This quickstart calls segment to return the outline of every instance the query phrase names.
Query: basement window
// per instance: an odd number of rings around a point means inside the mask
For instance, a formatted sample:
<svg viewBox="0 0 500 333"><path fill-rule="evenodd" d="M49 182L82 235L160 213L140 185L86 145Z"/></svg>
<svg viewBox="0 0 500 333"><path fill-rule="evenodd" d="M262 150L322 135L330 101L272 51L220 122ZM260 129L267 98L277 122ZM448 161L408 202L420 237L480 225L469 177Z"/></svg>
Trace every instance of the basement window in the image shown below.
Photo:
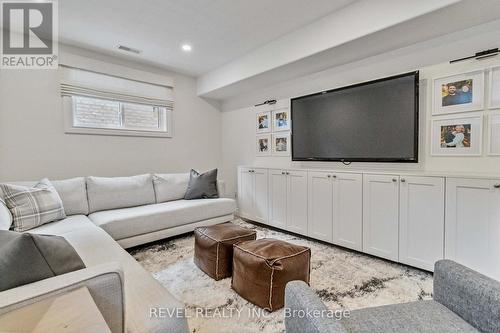
<svg viewBox="0 0 500 333"><path fill-rule="evenodd" d="M72 126L76 128L113 129L140 131L164 132L168 127L167 125L166 108L157 106L145 105L93 98L78 96L72 96L73 113L72 117L73 121Z"/></svg>
<svg viewBox="0 0 500 333"><path fill-rule="evenodd" d="M65 81L61 82L61 93L63 105L65 128L65 133L76 134L134 136L157 137L172 137L172 115L173 111L172 88L145 83L72 68L64 68L63 77Z"/></svg>

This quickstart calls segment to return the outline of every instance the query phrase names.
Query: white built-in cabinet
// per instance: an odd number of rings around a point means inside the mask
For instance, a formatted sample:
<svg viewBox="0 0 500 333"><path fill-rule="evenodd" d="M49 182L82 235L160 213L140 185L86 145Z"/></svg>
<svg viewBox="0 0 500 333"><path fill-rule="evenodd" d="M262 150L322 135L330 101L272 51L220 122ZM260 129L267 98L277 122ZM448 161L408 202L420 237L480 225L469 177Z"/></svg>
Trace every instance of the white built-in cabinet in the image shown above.
<svg viewBox="0 0 500 333"><path fill-rule="evenodd" d="M500 280L500 180L481 179L447 178L445 246L445 257L453 260L496 279Z"/></svg>
<svg viewBox="0 0 500 333"><path fill-rule="evenodd" d="M269 170L269 219L268 224L284 229L286 228L287 208L287 179L285 171L277 170Z"/></svg>
<svg viewBox="0 0 500 333"><path fill-rule="evenodd" d="M251 219L263 223L267 223L268 219L268 169L262 168L241 168L239 174L238 202L239 206L239 215L242 217Z"/></svg>
<svg viewBox="0 0 500 333"><path fill-rule="evenodd" d="M333 183L333 243L345 247L360 251L362 250L362 219L363 179L362 174L346 173L336 173L332 175Z"/></svg>
<svg viewBox="0 0 500 333"><path fill-rule="evenodd" d="M400 183L399 234L399 262L432 271L436 261L444 258L445 194L445 179L441 177L430 177L400 176Z"/></svg>
<svg viewBox="0 0 500 333"><path fill-rule="evenodd" d="M377 256L395 261L399 261L399 176L393 175L379 175L365 174L363 178L363 246L364 252Z"/></svg>
<svg viewBox="0 0 500 333"><path fill-rule="evenodd" d="M331 173L319 172L309 172L309 191L308 196L309 208L307 236L332 243L333 237L333 210L332 206L333 200L333 190L331 178Z"/></svg>
<svg viewBox="0 0 500 333"><path fill-rule="evenodd" d="M478 178L474 179L398 174L381 174L309 170L277 169L240 167L238 174L238 199L240 216L309 237L391 260L432 271L437 260L449 258L487 275L500 280L500 180Z"/></svg>
<svg viewBox="0 0 500 333"><path fill-rule="evenodd" d="M269 224L290 231L304 235L307 231L308 220L307 211L308 207L307 198L307 184L308 180L307 176L307 172L303 171L285 170L279 170L271 169L269 172Z"/></svg>
<svg viewBox="0 0 500 333"><path fill-rule="evenodd" d="M311 237L360 251L362 250L362 174L349 173L309 172L309 222L307 235Z"/></svg>
<svg viewBox="0 0 500 333"><path fill-rule="evenodd" d="M306 171L295 171L292 170L286 171L287 175L287 230L301 234L307 234L308 218L308 175Z"/></svg>
<svg viewBox="0 0 500 333"><path fill-rule="evenodd" d="M444 200L445 194L444 177L432 177L365 174L363 195L364 199L363 212L363 246L364 252L384 258L433 271L434 262L444 257Z"/></svg>

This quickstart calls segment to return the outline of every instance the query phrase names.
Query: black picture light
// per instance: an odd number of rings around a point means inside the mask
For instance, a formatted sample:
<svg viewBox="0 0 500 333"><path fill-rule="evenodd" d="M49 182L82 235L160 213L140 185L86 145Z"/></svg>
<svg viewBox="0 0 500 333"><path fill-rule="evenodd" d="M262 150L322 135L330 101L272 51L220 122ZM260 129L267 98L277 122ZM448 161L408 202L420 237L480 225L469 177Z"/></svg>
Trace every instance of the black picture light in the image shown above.
<svg viewBox="0 0 500 333"><path fill-rule="evenodd" d="M274 100L267 100L261 103L254 105L255 107L268 104L271 105L277 104L276 103L277 101L273 99Z"/></svg>
<svg viewBox="0 0 500 333"><path fill-rule="evenodd" d="M466 57L453 60L450 61L450 64L454 63L471 59L476 59L478 60L498 55L500 52L499 48L493 48L495 49L491 49L478 52L471 56Z"/></svg>

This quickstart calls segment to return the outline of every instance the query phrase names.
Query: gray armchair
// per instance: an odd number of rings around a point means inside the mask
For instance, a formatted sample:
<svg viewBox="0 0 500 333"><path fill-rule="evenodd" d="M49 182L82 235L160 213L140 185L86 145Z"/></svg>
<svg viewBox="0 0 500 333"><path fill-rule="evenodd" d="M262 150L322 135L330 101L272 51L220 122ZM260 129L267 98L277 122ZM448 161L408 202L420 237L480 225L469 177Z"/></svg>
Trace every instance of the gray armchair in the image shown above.
<svg viewBox="0 0 500 333"><path fill-rule="evenodd" d="M500 282L492 279L450 260L442 260L435 263L434 282L434 300L420 301L361 309L350 312L350 316L337 320L321 314L328 310L315 293L302 281L293 281L287 284L285 295L285 324L287 333L345 333L349 332L364 333L393 333L438 332L442 333L453 332L477 332L500 333ZM303 310L299 316L299 310Z"/></svg>

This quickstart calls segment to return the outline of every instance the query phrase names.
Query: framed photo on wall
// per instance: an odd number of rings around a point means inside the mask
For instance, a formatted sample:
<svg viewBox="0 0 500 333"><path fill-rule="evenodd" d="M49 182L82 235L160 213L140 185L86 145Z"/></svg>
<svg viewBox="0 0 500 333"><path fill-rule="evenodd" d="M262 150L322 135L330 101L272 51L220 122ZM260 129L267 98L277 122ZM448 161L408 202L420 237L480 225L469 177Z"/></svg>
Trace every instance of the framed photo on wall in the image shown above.
<svg viewBox="0 0 500 333"><path fill-rule="evenodd" d="M272 137L272 154L275 156L290 156L291 152L290 133L274 133Z"/></svg>
<svg viewBox="0 0 500 333"><path fill-rule="evenodd" d="M437 115L482 110L484 107L484 71L477 71L440 78L434 79L433 90L433 107L432 114Z"/></svg>
<svg viewBox="0 0 500 333"><path fill-rule="evenodd" d="M489 114L488 129L488 138L489 142L488 147L488 154L494 156L500 156L500 112L496 113Z"/></svg>
<svg viewBox="0 0 500 333"><path fill-rule="evenodd" d="M260 112L256 113L256 132L259 133L266 133L271 132L271 111L263 111L265 112Z"/></svg>
<svg viewBox="0 0 500 333"><path fill-rule="evenodd" d="M256 155L259 156L270 156L271 154L271 134L264 134L260 135L257 135L256 140Z"/></svg>
<svg viewBox="0 0 500 333"><path fill-rule="evenodd" d="M284 109L279 109L275 110L272 112L273 124L273 130L274 132L281 131L289 131L291 127L290 126L290 113L288 108L282 108Z"/></svg>
<svg viewBox="0 0 500 333"><path fill-rule="evenodd" d="M438 156L480 156L482 153L482 139L483 115L472 115L470 116L458 116L435 119L432 120L431 155Z"/></svg>
<svg viewBox="0 0 500 333"><path fill-rule="evenodd" d="M490 75L490 81L489 88L490 86L489 95L489 100L488 107L492 109L500 108L500 65L499 67L495 67L491 68Z"/></svg>

